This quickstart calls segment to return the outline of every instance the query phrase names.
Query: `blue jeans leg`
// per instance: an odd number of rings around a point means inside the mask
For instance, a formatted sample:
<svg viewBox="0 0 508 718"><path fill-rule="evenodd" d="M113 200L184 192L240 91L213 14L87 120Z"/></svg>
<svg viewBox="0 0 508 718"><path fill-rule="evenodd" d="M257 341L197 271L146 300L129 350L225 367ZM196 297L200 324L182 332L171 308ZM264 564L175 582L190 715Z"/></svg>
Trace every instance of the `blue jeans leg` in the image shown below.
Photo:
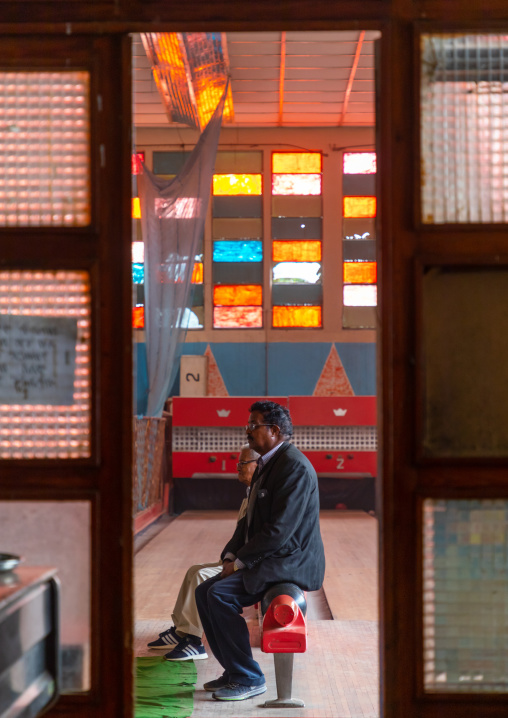
<svg viewBox="0 0 508 718"><path fill-rule="evenodd" d="M264 592L257 594L246 593L241 570L226 578L222 579L218 576L209 579L198 586L195 593L197 607L209 645L214 655L221 665L228 680L250 686L265 684L265 678L258 663L253 659L248 630L245 620L240 614L242 609L261 600Z"/></svg>

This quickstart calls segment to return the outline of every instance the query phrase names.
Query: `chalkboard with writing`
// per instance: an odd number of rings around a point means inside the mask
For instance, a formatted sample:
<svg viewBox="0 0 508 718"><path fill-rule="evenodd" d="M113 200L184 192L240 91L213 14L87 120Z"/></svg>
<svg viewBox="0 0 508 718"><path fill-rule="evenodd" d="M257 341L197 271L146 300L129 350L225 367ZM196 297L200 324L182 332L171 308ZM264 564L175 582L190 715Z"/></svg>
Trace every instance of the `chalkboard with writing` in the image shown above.
<svg viewBox="0 0 508 718"><path fill-rule="evenodd" d="M0 404L35 404L70 405L74 403L73 395L74 389L77 331L77 322L76 318L0 315Z"/></svg>

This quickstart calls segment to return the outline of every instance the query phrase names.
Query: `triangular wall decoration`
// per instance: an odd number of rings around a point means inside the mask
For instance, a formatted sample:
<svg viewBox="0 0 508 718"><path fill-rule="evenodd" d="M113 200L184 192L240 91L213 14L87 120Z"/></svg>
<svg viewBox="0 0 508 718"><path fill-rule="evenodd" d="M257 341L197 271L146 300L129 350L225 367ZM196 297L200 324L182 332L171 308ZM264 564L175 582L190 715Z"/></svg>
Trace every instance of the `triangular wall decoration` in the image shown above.
<svg viewBox="0 0 508 718"><path fill-rule="evenodd" d="M331 349L315 388L312 396L353 396L354 392L344 368L334 344L333 343Z"/></svg>
<svg viewBox="0 0 508 718"><path fill-rule="evenodd" d="M209 344L208 344L204 355L208 357L208 373L207 392L207 396L225 397L229 395L223 379Z"/></svg>

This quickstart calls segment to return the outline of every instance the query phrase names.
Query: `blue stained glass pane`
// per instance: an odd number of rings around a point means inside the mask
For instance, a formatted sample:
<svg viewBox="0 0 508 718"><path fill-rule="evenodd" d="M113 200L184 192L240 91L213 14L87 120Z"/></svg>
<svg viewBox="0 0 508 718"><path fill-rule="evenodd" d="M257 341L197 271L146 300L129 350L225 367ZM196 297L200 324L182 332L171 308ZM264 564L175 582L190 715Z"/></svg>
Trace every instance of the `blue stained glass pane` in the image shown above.
<svg viewBox="0 0 508 718"><path fill-rule="evenodd" d="M230 241L215 241L213 248L213 262L260 262L263 258L263 254L262 241L257 240L243 241L232 240Z"/></svg>
<svg viewBox="0 0 508 718"><path fill-rule="evenodd" d="M144 284L144 263L132 263L132 275L134 284Z"/></svg>

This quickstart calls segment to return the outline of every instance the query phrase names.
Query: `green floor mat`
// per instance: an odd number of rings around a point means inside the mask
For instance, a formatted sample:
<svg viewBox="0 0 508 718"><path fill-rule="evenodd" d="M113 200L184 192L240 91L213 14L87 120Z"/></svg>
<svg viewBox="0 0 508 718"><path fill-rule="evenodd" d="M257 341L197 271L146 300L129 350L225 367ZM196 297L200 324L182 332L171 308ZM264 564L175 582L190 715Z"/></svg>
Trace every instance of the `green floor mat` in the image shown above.
<svg viewBox="0 0 508 718"><path fill-rule="evenodd" d="M193 697L197 674L196 668L193 661L183 662L169 662L159 657L137 657L136 662L135 689L135 718L187 718L193 714Z"/></svg>

